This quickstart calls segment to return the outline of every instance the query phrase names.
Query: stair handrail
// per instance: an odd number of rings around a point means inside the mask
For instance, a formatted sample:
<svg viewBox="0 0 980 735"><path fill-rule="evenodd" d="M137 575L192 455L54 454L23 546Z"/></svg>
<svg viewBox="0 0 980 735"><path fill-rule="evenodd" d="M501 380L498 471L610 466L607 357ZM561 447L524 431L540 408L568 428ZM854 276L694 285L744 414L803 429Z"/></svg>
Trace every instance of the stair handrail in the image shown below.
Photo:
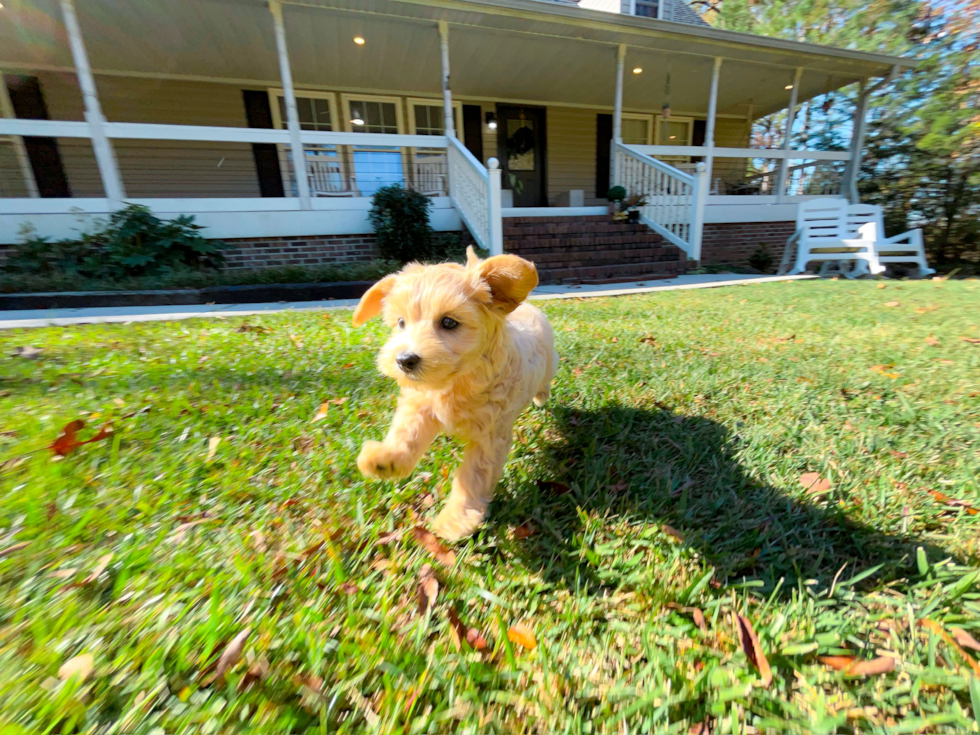
<svg viewBox="0 0 980 735"><path fill-rule="evenodd" d="M624 187L630 196L640 194L646 198L646 203L639 208L641 221L685 252L691 260L700 260L705 205L708 189L708 178L705 163L697 163L695 174L688 174L664 162L643 153L629 145L613 141L613 147L616 166L617 184Z"/></svg>
<svg viewBox="0 0 980 735"><path fill-rule="evenodd" d="M455 136L449 135L447 139L447 154L450 198L470 232L480 247L489 250L492 255L503 254L503 236L501 202L501 172L497 159L491 157L486 168Z"/></svg>

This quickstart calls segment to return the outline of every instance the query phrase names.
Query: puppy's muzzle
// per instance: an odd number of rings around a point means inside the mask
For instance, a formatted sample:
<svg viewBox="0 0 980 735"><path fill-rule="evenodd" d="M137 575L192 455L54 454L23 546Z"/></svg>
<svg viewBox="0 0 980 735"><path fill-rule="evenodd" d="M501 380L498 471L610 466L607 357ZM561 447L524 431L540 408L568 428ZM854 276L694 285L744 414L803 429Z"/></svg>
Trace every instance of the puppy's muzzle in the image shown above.
<svg viewBox="0 0 980 735"><path fill-rule="evenodd" d="M406 351L399 353L396 357L395 362L402 371L406 373L412 373L417 369L421 362L421 357L415 353Z"/></svg>

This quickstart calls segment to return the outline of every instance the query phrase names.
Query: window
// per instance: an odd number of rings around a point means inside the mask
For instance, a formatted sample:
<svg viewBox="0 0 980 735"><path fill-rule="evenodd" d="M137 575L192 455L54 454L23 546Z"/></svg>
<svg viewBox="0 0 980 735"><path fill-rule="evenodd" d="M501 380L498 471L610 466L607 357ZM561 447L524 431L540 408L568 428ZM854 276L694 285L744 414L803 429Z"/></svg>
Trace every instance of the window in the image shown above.
<svg viewBox="0 0 980 735"><path fill-rule="evenodd" d="M693 136L693 120L690 118L678 118L672 117L666 120L661 117L658 121L658 138L657 143L660 145L683 146L690 146Z"/></svg>
<svg viewBox="0 0 980 735"><path fill-rule="evenodd" d="M622 136L624 144L633 145L647 145L651 143L653 123L653 116L645 115L632 115L624 114L622 121Z"/></svg>
<svg viewBox="0 0 980 735"><path fill-rule="evenodd" d="M304 149L309 187L313 196L350 195L351 185L348 179L348 169L337 146L305 144ZM302 131L332 132L343 126L337 124L336 102L334 94L308 91L299 91L296 96L297 113ZM293 171L293 161L288 146L277 144L284 189L288 196L298 196L298 188ZM273 89L269 91L272 101L273 125L284 130L288 127L288 118L283 90Z"/></svg>
<svg viewBox="0 0 980 735"><path fill-rule="evenodd" d="M421 100L409 99L409 121L410 133L421 135L444 135L444 121L443 106L441 101L429 100ZM460 132L460 103L454 103L454 125L457 131Z"/></svg>
<svg viewBox="0 0 980 735"><path fill-rule="evenodd" d="M297 111L301 129L315 131L332 131L334 115L332 113L333 99L329 98L315 97L296 97ZM277 95L279 113L280 127L286 128L288 119L285 101L282 95Z"/></svg>
<svg viewBox="0 0 980 735"><path fill-rule="evenodd" d="M354 132L390 134L396 134L400 133L398 106L397 100L359 98L349 98L345 96L345 105L348 116L348 129Z"/></svg>
<svg viewBox="0 0 980 735"><path fill-rule="evenodd" d="M634 15L643 17L654 18L660 18L660 0L634 0Z"/></svg>
<svg viewBox="0 0 980 735"><path fill-rule="evenodd" d="M381 187L396 184L406 186L407 170L402 149L397 146L364 144L350 147L353 175L360 196L370 196ZM401 122L401 99L397 97L387 97L360 95L355 96L344 94L342 97L346 130L357 133L380 134L399 134L403 132Z"/></svg>

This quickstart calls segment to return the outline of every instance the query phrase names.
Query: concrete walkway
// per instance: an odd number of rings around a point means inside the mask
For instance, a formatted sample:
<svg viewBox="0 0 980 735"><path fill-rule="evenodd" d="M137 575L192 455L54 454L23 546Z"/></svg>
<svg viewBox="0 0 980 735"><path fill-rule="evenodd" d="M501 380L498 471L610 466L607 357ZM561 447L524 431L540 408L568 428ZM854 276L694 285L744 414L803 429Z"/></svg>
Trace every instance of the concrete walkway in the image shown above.
<svg viewBox="0 0 980 735"><path fill-rule="evenodd" d="M237 316L294 311L348 309L356 305L357 299L342 300L245 304L126 307L5 311L0 311L0 329L28 328L85 324L123 323ZM814 278L816 276L761 276L737 274L704 274L680 276L674 279L632 283L623 283L594 286L541 286L532 293L531 299L536 300L614 296L662 291L745 285Z"/></svg>

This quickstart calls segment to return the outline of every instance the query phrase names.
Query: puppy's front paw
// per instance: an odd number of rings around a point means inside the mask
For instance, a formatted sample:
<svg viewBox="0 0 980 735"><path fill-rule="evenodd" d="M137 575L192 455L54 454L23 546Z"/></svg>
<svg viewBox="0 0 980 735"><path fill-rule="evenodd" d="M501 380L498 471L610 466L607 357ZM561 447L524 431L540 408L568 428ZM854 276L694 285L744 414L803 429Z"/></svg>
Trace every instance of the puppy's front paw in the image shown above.
<svg viewBox="0 0 980 735"><path fill-rule="evenodd" d="M485 511L473 508L448 506L436 517L432 524L432 529L434 533L449 542L454 542L471 535L477 530L484 518Z"/></svg>
<svg viewBox="0 0 980 735"><path fill-rule="evenodd" d="M364 476L380 479L399 479L408 475L412 468L408 465L402 452L392 446L376 441L367 441L363 445L357 461L358 467Z"/></svg>

